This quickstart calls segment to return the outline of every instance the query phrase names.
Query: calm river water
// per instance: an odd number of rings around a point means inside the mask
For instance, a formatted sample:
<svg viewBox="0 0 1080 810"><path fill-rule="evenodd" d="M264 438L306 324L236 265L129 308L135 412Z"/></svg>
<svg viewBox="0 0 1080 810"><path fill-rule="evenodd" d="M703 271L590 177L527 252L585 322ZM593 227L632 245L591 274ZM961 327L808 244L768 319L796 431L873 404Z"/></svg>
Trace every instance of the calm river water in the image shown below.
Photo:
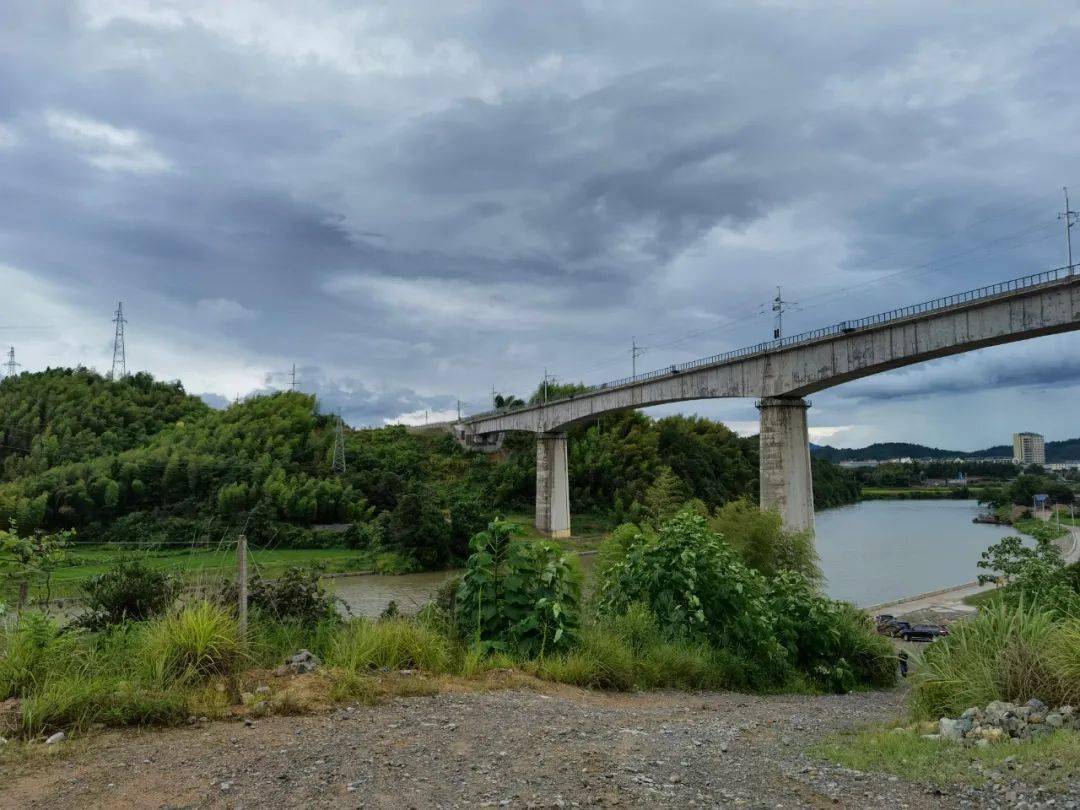
<svg viewBox="0 0 1080 810"><path fill-rule="evenodd" d="M977 512L976 501L930 500L922 501L870 501L817 513L816 524L818 549L829 595L865 606L965 583L976 579L979 569L975 566L982 551L1011 532L1007 527L971 523ZM356 615L377 615L394 599L403 612L413 612L428 601L450 572L434 572L399 576L372 575L332 579L334 589ZM587 569L592 559L583 558Z"/></svg>

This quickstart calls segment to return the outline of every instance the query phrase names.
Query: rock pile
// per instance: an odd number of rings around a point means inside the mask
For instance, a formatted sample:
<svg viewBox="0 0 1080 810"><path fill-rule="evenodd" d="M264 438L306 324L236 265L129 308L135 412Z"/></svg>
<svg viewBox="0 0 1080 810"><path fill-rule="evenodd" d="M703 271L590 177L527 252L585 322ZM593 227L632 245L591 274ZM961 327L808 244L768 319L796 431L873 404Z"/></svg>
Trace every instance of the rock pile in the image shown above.
<svg viewBox="0 0 1080 810"><path fill-rule="evenodd" d="M287 659L283 665L274 670L274 675L279 676L284 676L292 674L301 674L315 671L315 670L321 663L318 657L306 649L302 649L297 653Z"/></svg>
<svg viewBox="0 0 1080 810"><path fill-rule="evenodd" d="M938 733L930 736L982 747L998 742L1012 741L1016 743L1046 735L1063 728L1080 730L1080 712L1068 705L1051 710L1040 700L1032 699L1023 705L994 700L983 709L973 707L965 710L959 718L954 719L943 717L938 724Z"/></svg>

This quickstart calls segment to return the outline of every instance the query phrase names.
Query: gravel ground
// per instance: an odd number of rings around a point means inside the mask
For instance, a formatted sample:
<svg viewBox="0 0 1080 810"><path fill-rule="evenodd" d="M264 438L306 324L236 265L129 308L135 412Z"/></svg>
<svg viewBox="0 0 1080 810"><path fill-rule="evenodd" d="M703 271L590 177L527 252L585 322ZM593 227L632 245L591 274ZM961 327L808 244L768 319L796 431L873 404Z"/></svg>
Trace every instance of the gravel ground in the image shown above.
<svg viewBox="0 0 1080 810"><path fill-rule="evenodd" d="M802 751L830 731L890 719L901 714L902 691L823 697L789 696L757 697L729 693L608 695L555 687L545 693L527 690L456 693L396 700L384 706L344 708L325 715L267 718L249 727L234 721L166 731L110 732L73 744L53 757L35 759L0 774L0 803L4 807L349 807L364 808L648 806L854 807L931 808L1012 806L1036 793L1016 784L978 791L964 787L940 792L921 784L878 774L866 774L810 760ZM1067 798L1057 797L1057 807L1067 806Z"/></svg>

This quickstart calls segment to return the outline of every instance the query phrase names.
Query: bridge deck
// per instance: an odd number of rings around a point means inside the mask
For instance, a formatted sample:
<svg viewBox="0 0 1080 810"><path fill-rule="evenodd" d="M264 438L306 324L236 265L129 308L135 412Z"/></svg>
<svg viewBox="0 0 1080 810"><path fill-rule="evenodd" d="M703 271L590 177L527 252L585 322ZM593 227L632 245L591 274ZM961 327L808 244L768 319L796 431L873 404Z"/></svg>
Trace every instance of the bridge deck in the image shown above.
<svg viewBox="0 0 1080 810"><path fill-rule="evenodd" d="M457 424L476 434L507 430L550 431L610 411L693 399L746 396L800 396L870 374L991 345L1080 328L1080 277L1066 268L1059 268L787 337L597 385L572 396L534 405L470 415Z"/></svg>

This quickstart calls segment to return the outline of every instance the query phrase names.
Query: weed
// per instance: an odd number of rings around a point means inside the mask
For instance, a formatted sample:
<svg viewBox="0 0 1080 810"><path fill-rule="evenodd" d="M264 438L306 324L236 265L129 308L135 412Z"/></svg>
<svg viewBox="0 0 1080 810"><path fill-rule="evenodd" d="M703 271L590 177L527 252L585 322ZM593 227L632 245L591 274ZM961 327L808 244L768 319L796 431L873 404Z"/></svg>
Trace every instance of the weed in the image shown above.
<svg viewBox="0 0 1080 810"><path fill-rule="evenodd" d="M330 665L354 672L378 669L392 670L419 669L434 673L451 671L454 650L449 639L418 623L399 618L374 622L363 619L354 620L345 625L327 646L326 662Z"/></svg>
<svg viewBox="0 0 1080 810"><path fill-rule="evenodd" d="M246 646L235 617L225 608L206 601L197 601L147 624L145 634L144 659L149 682L162 687L178 684L194 684L213 677L234 674L246 656Z"/></svg>

